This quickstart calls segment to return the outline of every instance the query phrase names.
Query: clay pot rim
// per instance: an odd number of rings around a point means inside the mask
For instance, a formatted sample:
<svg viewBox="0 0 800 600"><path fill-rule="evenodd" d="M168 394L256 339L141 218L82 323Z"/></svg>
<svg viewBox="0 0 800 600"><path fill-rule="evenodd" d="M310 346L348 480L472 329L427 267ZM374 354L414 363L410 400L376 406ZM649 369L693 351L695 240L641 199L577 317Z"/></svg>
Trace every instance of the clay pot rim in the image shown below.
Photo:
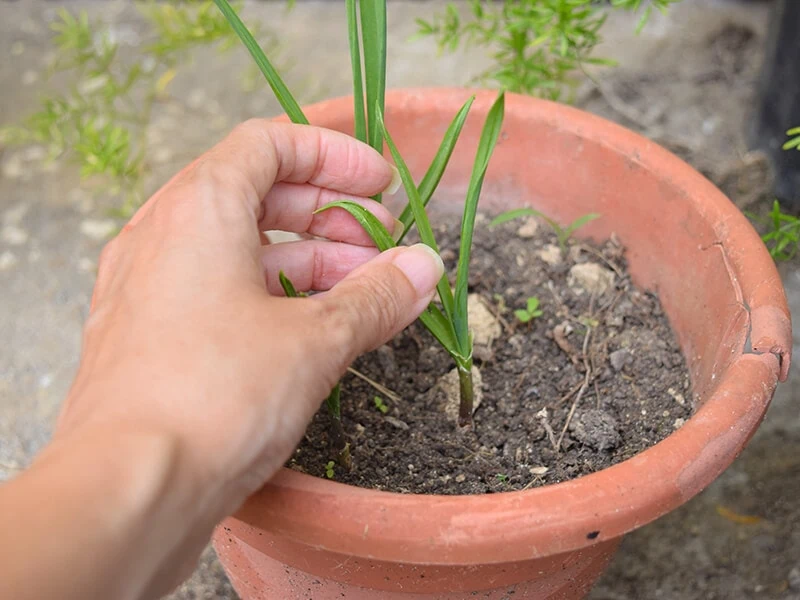
<svg viewBox="0 0 800 600"><path fill-rule="evenodd" d="M748 249L737 272L745 299L755 290L770 287L770 293L756 297L752 309L763 307L773 318L753 326L753 349L760 353L739 353L701 409L665 440L634 457L609 468L570 481L522 491L466 496L409 495L358 488L284 469L234 515L242 524L264 529L319 548L350 555L393 562L462 565L524 560L578 549L597 542L618 537L672 510L706 487L735 458L758 425L778 380L786 377L791 356L791 331L786 303L774 263L748 221L722 193L687 164L653 142L614 123L577 109L543 100L508 93L506 113L523 110L525 118L547 121L553 127L601 142L688 192L707 218L726 220L727 227L718 231L721 243ZM471 93L477 96L475 107L488 107L497 94L493 91L462 88L424 88L387 91L387 107L430 98L435 110L450 117ZM351 97L338 97L305 108L312 123L323 121L328 114L348 114L352 110Z"/></svg>

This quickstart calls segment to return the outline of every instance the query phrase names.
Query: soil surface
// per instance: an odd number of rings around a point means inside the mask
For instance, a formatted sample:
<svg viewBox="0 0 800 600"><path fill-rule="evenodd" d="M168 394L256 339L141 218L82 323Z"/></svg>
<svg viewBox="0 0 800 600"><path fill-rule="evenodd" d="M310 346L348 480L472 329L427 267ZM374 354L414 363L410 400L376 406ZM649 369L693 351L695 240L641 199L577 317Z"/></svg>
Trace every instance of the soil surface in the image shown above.
<svg viewBox="0 0 800 600"><path fill-rule="evenodd" d="M656 297L634 287L626 273L623 248L612 240L599 247L574 240L563 254L550 228L533 220L517 220L492 228L482 215L476 227L470 282L470 319L475 335L476 388L481 381L482 397L470 428L457 426L458 384L452 359L418 322L379 350L358 359L353 368L371 380L391 390L391 394L350 373L342 384L343 425L352 443L353 470L334 467L333 478L352 485L407 493L474 494L516 490L564 481L600 470L637 454L666 437L690 416L692 403L685 363ZM324 478L332 455L328 442L329 416L325 408L316 417L289 466ZM454 274L459 222L449 214L437 234L448 271ZM514 311L525 308L530 297L538 298L541 314L524 324Z"/></svg>

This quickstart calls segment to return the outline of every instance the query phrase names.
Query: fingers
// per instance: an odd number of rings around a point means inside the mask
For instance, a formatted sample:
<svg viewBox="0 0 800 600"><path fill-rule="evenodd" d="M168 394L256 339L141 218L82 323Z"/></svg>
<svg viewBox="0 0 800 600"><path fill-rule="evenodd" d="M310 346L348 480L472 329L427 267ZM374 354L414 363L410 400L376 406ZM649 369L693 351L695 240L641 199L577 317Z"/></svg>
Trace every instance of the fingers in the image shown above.
<svg viewBox="0 0 800 600"><path fill-rule="evenodd" d="M349 196L345 196L341 193L307 184L277 183L268 193L264 202L263 216L259 224L261 230L273 229L301 233L307 232L313 235L333 240L368 246L373 245L370 237L350 214L340 208L333 208L318 214L313 214L316 210L331 202L344 199L354 202L368 209L392 234L399 225L388 209L381 204L368 199Z"/></svg>
<svg viewBox="0 0 800 600"><path fill-rule="evenodd" d="M341 368L348 364L358 355L375 348L386 342L417 318L433 297L436 285L443 273L444 269L441 259L432 249L422 244L388 250L352 272L328 292L314 297L322 306L322 313L326 319L325 352L338 353Z"/></svg>
<svg viewBox="0 0 800 600"><path fill-rule="evenodd" d="M356 268L378 255L378 250L373 247L364 247L341 243L318 240L306 240L308 241L288 242L265 246L262 250L261 258L268 290L272 295L284 295L279 279L279 272L283 271L298 291L321 290L329 290Z"/></svg>
<svg viewBox="0 0 800 600"><path fill-rule="evenodd" d="M275 182L307 183L340 192L362 196L371 196L387 189L393 183L394 171L380 154L369 146L345 134L326 129L308 126L299 126L269 122L255 121L251 126L257 129L264 128L269 132L274 145L278 150L279 166Z"/></svg>
<svg viewBox="0 0 800 600"><path fill-rule="evenodd" d="M308 183L350 196L367 197L383 191L392 185L395 172L379 153L367 145L345 134L317 127L278 123L264 119L252 119L238 126L222 141L176 175L139 210L127 227L132 227L154 209L154 205L178 205L199 197L212 198L215 203L245 206L248 214L257 218L265 212L262 204L275 182Z"/></svg>
<svg viewBox="0 0 800 600"><path fill-rule="evenodd" d="M305 183L350 195L365 197L381 192L392 184L393 170L380 154L370 147L345 134L321 128L280 123L262 119L252 119L236 127L229 136L197 161L196 174L202 179L214 182L220 190L248 203L257 215L263 213L262 203L275 183L285 182L298 184Z"/></svg>

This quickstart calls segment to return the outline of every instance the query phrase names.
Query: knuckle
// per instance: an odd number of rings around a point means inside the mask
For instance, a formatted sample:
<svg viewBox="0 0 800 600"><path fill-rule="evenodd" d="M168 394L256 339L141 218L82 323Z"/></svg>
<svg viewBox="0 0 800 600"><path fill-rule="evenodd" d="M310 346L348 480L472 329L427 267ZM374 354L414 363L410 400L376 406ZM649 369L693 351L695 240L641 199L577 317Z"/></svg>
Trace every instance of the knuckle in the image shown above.
<svg viewBox="0 0 800 600"><path fill-rule="evenodd" d="M239 135L243 134L248 136L262 133L265 127L265 124L270 122L266 119L254 117L247 119L235 126L232 132L233 135Z"/></svg>

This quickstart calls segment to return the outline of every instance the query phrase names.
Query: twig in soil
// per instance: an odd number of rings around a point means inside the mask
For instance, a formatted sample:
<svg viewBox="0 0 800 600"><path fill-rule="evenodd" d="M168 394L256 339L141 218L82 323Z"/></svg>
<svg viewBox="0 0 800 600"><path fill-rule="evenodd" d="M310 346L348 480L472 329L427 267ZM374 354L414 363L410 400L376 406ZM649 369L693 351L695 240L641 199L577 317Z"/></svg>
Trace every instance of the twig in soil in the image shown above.
<svg viewBox="0 0 800 600"><path fill-rule="evenodd" d="M560 405L570 398L576 393L578 392L583 385L583 382L580 382L564 395L557 401L556 405Z"/></svg>
<svg viewBox="0 0 800 600"><path fill-rule="evenodd" d="M515 384L510 393L512 397L517 393L520 387L524 381L526 376L526 375L525 371L519 375Z"/></svg>
<svg viewBox="0 0 800 600"><path fill-rule="evenodd" d="M523 487L521 491L527 490L539 481L543 481L543 475L535 475L528 484L527 484Z"/></svg>
<svg viewBox="0 0 800 600"><path fill-rule="evenodd" d="M620 291L604 305L598 310L598 314L600 314L608 311L615 306L619 299L624 295L624 291Z"/></svg>
<svg viewBox="0 0 800 600"><path fill-rule="evenodd" d="M556 292L554 285L552 281L548 281L547 286L555 302L558 306L559 310L557 314L569 315L569 310L561 299Z"/></svg>
<svg viewBox="0 0 800 600"><path fill-rule="evenodd" d="M559 436L556 447L556 453L560 452L562 443L569 425L573 417L577 407L589 384L592 377L592 370L587 358L587 351L592 329L587 327L587 331L583 343L583 351L585 371L584 380L573 402L564 425Z"/></svg>
<svg viewBox="0 0 800 600"><path fill-rule="evenodd" d="M555 433L549 423L547 408L544 408L535 415L541 421L542 425L546 432L549 440L555 451L558 452L558 446L555 437Z"/></svg>
<svg viewBox="0 0 800 600"><path fill-rule="evenodd" d="M553 328L552 332L554 340L559 347L570 359L572 363L576 365L580 363L578 352L572 345L567 338L570 326L568 321L565 321Z"/></svg>
<svg viewBox="0 0 800 600"><path fill-rule="evenodd" d="M348 372L361 379L370 385L375 389L390 399L398 403L401 399L398 395L389 389L358 371L350 367L349 366Z"/></svg>

